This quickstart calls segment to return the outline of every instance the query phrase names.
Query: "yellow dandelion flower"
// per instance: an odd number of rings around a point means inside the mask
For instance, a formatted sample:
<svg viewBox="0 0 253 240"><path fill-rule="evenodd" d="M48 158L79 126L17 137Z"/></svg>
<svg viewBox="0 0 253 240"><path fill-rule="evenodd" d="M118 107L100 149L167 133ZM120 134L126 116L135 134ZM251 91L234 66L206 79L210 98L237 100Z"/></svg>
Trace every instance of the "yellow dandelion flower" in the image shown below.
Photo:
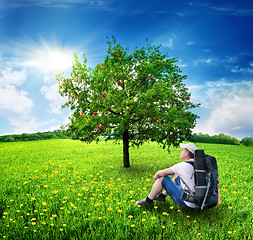
<svg viewBox="0 0 253 240"><path fill-rule="evenodd" d="M151 179L146 179L147 182L151 181L149 180Z"/></svg>
<svg viewBox="0 0 253 240"><path fill-rule="evenodd" d="M146 219L142 219L143 222L147 220Z"/></svg>
<svg viewBox="0 0 253 240"><path fill-rule="evenodd" d="M176 223L177 222L173 222L174 226Z"/></svg>
<svg viewBox="0 0 253 240"><path fill-rule="evenodd" d="M151 217L152 220L156 219L156 217Z"/></svg>
<svg viewBox="0 0 253 240"><path fill-rule="evenodd" d="M232 234L232 231L228 231L228 234Z"/></svg>
<svg viewBox="0 0 253 240"><path fill-rule="evenodd" d="M118 210L119 213L123 212L121 211L123 210Z"/></svg>
<svg viewBox="0 0 253 240"><path fill-rule="evenodd" d="M44 206L48 204L46 202L42 202L43 207Z"/></svg>
<svg viewBox="0 0 253 240"><path fill-rule="evenodd" d="M173 209L175 207L171 206L170 209Z"/></svg>
<svg viewBox="0 0 253 240"><path fill-rule="evenodd" d="M234 194L237 194L237 191L233 191Z"/></svg>
<svg viewBox="0 0 253 240"><path fill-rule="evenodd" d="M154 209L157 209L158 207L159 206L154 206Z"/></svg>
<svg viewBox="0 0 253 240"><path fill-rule="evenodd" d="M223 189L224 193L225 192L229 191L227 189Z"/></svg>
<svg viewBox="0 0 253 240"><path fill-rule="evenodd" d="M200 233L196 234L200 236L202 234Z"/></svg>
<svg viewBox="0 0 253 240"><path fill-rule="evenodd" d="M65 225L67 224L63 224L63 227L67 226Z"/></svg>
<svg viewBox="0 0 253 240"><path fill-rule="evenodd" d="M52 215L53 219L54 218L58 216L55 214Z"/></svg>
<svg viewBox="0 0 253 240"><path fill-rule="evenodd" d="M190 218L189 214L188 216L187 214L187 218Z"/></svg>
<svg viewBox="0 0 253 240"><path fill-rule="evenodd" d="M108 208L109 212L110 211L114 210L112 208Z"/></svg>
<svg viewBox="0 0 253 240"><path fill-rule="evenodd" d="M232 207L230 206L227 208L232 209Z"/></svg>
<svg viewBox="0 0 253 240"><path fill-rule="evenodd" d="M128 192L131 194L133 194L133 191L131 190Z"/></svg>
<svg viewBox="0 0 253 240"><path fill-rule="evenodd" d="M99 220L103 219L101 218L103 217L98 217Z"/></svg>
<svg viewBox="0 0 253 240"><path fill-rule="evenodd" d="M58 230L63 231L63 229L61 228Z"/></svg>
<svg viewBox="0 0 253 240"><path fill-rule="evenodd" d="M66 199L69 197L65 196L62 198L66 200Z"/></svg>
<svg viewBox="0 0 253 240"><path fill-rule="evenodd" d="M166 226L162 226L163 230L165 227Z"/></svg>
<svg viewBox="0 0 253 240"><path fill-rule="evenodd" d="M246 200L249 198L247 197L242 197Z"/></svg>
<svg viewBox="0 0 253 240"><path fill-rule="evenodd" d="M167 212L163 212L162 215L168 215Z"/></svg>
<svg viewBox="0 0 253 240"><path fill-rule="evenodd" d="M47 222L42 222L43 225L47 224L45 223Z"/></svg>
<svg viewBox="0 0 253 240"><path fill-rule="evenodd" d="M146 211L143 211L143 214L146 214Z"/></svg>
<svg viewBox="0 0 253 240"><path fill-rule="evenodd" d="M51 222L50 226L54 226L53 222L52 224Z"/></svg>
<svg viewBox="0 0 253 240"><path fill-rule="evenodd" d="M35 199L35 197L33 197L32 196L31 201L34 201Z"/></svg>
<svg viewBox="0 0 253 240"><path fill-rule="evenodd" d="M24 204L20 204L20 207L24 206L22 205Z"/></svg>
<svg viewBox="0 0 253 240"><path fill-rule="evenodd" d="M91 216L91 213L88 213L88 216Z"/></svg>
<svg viewBox="0 0 253 240"><path fill-rule="evenodd" d="M32 222L32 225L36 225L36 222Z"/></svg>
<svg viewBox="0 0 253 240"><path fill-rule="evenodd" d="M132 223L131 227L135 227L134 223L133 225Z"/></svg>
<svg viewBox="0 0 253 240"><path fill-rule="evenodd" d="M131 215L129 215L128 218L132 219L134 217Z"/></svg>

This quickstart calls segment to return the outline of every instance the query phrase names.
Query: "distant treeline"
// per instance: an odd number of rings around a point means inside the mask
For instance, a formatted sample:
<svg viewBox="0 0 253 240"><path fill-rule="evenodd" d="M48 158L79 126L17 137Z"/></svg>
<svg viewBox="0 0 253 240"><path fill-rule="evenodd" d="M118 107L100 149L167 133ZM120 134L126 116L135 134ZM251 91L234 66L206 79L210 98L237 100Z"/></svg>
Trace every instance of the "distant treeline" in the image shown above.
<svg viewBox="0 0 253 240"><path fill-rule="evenodd" d="M193 136L192 141L196 142L209 143L222 144L235 145L239 145L241 144L247 146L253 146L253 138L249 137L246 137L241 140L241 141L235 138L228 135L226 135L222 133L218 135L215 135L211 136L207 134L199 133L194 133Z"/></svg>
<svg viewBox="0 0 253 240"><path fill-rule="evenodd" d="M51 131L46 132L30 133L32 134L25 133L21 134L9 135L0 136L0 142L7 142L26 141L42 140L55 139L65 139L70 138L70 137L64 134L62 130L56 130L52 132L49 132Z"/></svg>
<svg viewBox="0 0 253 240"><path fill-rule="evenodd" d="M6 142L27 141L41 140L54 139L69 139L72 137L67 135L61 130L56 130L52 132L48 131L49 132L41 132L29 134L27 133L11 135L8 135L0 136L0 142ZM192 137L191 141L195 142L210 143L219 144L238 145L253 146L253 138L249 137L244 137L241 141L235 138L228 135L222 134L210 136L211 135L200 133L194 133ZM113 135L112 138L110 139L113 139Z"/></svg>

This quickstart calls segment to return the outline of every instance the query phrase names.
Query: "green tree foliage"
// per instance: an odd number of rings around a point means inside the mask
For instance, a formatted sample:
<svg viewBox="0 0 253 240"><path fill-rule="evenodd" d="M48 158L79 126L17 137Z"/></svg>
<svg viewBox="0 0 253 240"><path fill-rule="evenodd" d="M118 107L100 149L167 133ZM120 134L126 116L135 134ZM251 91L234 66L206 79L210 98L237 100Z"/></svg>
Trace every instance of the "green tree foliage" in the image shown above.
<svg viewBox="0 0 253 240"><path fill-rule="evenodd" d="M123 139L123 159L125 167L129 167L129 142L137 146L148 140L155 141L161 144L169 149L171 145L175 146L187 137L191 137L191 129L195 126L197 116L189 110L199 105L192 103L190 99L191 95L183 82L188 76L182 75L181 71L177 65L178 59L174 58L169 58L167 54L162 54L160 50L160 46L153 46L147 40L147 46L140 49L136 48L130 54L128 48L124 48L119 44L113 36L112 40L107 41L108 46L107 55L102 63L98 64L93 68L87 67L87 59L83 53L84 62L80 63L77 56L75 55L72 72L69 78L65 78L62 73L57 76L59 84L59 91L62 96L69 97L63 107L68 107L74 112L70 118L70 123L63 128L66 132L72 135L74 139L79 139L83 141L90 142L98 138L102 134L109 137L113 135L114 139Z"/></svg>
<svg viewBox="0 0 253 240"><path fill-rule="evenodd" d="M218 135L209 136L208 134L198 133L194 133L192 139L195 142L211 143L222 144L236 145L240 145L240 141L237 139L228 135L226 135L222 133Z"/></svg>
<svg viewBox="0 0 253 240"><path fill-rule="evenodd" d="M248 146L253 146L253 138L249 137L246 137L242 139L241 142L243 145Z"/></svg>
<svg viewBox="0 0 253 240"><path fill-rule="evenodd" d="M61 131L63 130L56 130L53 132L41 132L28 134L28 133L19 134L9 135L0 136L0 142L9 142L26 141L42 140L51 139L63 139L70 138Z"/></svg>

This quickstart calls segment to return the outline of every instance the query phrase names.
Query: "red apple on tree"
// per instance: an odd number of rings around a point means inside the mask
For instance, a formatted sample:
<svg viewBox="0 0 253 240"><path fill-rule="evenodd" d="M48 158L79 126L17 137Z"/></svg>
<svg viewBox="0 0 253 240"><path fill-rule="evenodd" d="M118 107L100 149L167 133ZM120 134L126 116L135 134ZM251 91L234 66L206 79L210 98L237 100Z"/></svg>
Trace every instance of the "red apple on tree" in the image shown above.
<svg viewBox="0 0 253 240"><path fill-rule="evenodd" d="M124 82L122 81L124 80L120 80L120 83Z"/></svg>
<svg viewBox="0 0 253 240"><path fill-rule="evenodd" d="M97 112L94 112L93 115L96 116L97 116Z"/></svg>
<svg viewBox="0 0 253 240"><path fill-rule="evenodd" d="M190 98L188 96L184 98L187 100Z"/></svg>
<svg viewBox="0 0 253 240"><path fill-rule="evenodd" d="M148 79L153 80L153 77L151 77Z"/></svg>
<svg viewBox="0 0 253 240"><path fill-rule="evenodd" d="M100 130L98 131L102 130L102 126L100 124L97 128L97 130Z"/></svg>
<svg viewBox="0 0 253 240"><path fill-rule="evenodd" d="M101 82L100 84L99 82L99 86L102 86Z"/></svg>
<svg viewBox="0 0 253 240"><path fill-rule="evenodd" d="M107 68L103 67L103 71L104 70Z"/></svg>
<svg viewBox="0 0 253 240"><path fill-rule="evenodd" d="M131 108L128 106L126 106L126 109L129 110Z"/></svg>
<svg viewBox="0 0 253 240"><path fill-rule="evenodd" d="M158 117L153 118L157 121L158 119Z"/></svg>
<svg viewBox="0 0 253 240"><path fill-rule="evenodd" d="M72 99L74 96L74 94L71 94Z"/></svg>
<svg viewBox="0 0 253 240"><path fill-rule="evenodd" d="M184 118L184 115L181 115L181 118Z"/></svg>
<svg viewBox="0 0 253 240"><path fill-rule="evenodd" d="M176 95L173 96L176 97Z"/></svg>
<svg viewBox="0 0 253 240"><path fill-rule="evenodd" d="M83 112L80 112L80 116L83 116Z"/></svg>
<svg viewBox="0 0 253 240"><path fill-rule="evenodd" d="M163 64L159 62L158 64L160 65Z"/></svg>
<svg viewBox="0 0 253 240"><path fill-rule="evenodd" d="M106 94L102 94L102 98L106 98Z"/></svg>
<svg viewBox="0 0 253 240"><path fill-rule="evenodd" d="M173 135L173 132L170 132L170 135Z"/></svg>
<svg viewBox="0 0 253 240"><path fill-rule="evenodd" d="M118 54L117 57L120 57L122 55Z"/></svg>

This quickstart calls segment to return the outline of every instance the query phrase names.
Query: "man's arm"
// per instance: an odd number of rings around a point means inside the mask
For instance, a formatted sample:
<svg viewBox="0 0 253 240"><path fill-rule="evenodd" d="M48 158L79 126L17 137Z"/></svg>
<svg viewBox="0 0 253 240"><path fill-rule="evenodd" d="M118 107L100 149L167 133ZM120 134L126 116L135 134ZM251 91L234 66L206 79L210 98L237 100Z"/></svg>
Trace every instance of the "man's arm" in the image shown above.
<svg viewBox="0 0 253 240"><path fill-rule="evenodd" d="M163 177L169 175L174 175L175 174L171 168L166 168L168 169L160 170L157 172L156 173L154 177L155 181L156 180L161 177Z"/></svg>

